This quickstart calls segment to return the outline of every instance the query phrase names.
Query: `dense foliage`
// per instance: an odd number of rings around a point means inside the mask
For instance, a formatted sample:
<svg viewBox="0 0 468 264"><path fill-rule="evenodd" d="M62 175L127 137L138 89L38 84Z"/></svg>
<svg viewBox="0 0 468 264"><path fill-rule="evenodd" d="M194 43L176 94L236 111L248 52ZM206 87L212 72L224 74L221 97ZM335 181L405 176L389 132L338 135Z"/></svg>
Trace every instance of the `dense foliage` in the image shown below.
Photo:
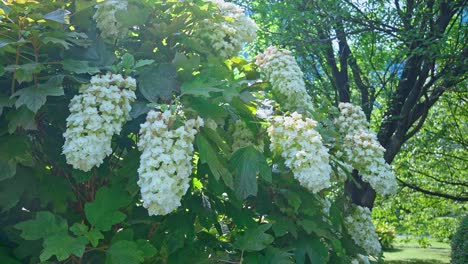
<svg viewBox="0 0 468 264"><path fill-rule="evenodd" d="M462 220L454 235L452 240L451 263L456 264L466 263L468 260L468 216L465 216Z"/></svg>
<svg viewBox="0 0 468 264"><path fill-rule="evenodd" d="M344 191L345 180L351 180L351 169L366 171L365 181L387 193L396 185L389 166L383 160L383 150L365 119L361 119L357 130L352 129L354 120L346 121L347 112L325 100L314 106L305 86L302 73L291 52L271 47L254 59L237 56L244 44L255 39L256 25L238 6L220 1L90 1L86 0L64 1L7 0L0 3L0 226L0 259L2 263L238 263L367 263L369 255L376 259L381 257L380 245L367 208L351 204ZM356 161L346 151L351 146L360 156ZM357 118L365 115L357 106L354 110ZM338 126L347 127L345 134Z"/></svg>

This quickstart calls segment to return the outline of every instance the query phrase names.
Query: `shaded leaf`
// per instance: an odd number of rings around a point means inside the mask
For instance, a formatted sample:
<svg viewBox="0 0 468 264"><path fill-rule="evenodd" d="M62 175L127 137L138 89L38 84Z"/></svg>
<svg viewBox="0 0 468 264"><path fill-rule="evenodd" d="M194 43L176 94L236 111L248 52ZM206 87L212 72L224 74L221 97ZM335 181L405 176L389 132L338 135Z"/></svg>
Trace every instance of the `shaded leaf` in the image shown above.
<svg viewBox="0 0 468 264"><path fill-rule="evenodd" d="M98 73L100 72L99 68L94 66L90 66L88 61L83 61L67 59L62 62L64 70L72 72L79 74L86 74L84 73L93 74Z"/></svg>
<svg viewBox="0 0 468 264"><path fill-rule="evenodd" d="M74 255L80 257L83 255L87 242L86 238L82 237L75 238L68 235L69 234L63 233L65 234L58 234L47 237L44 241L43 246L43 250L40 256L40 260L43 261L50 259L54 254L58 260L61 261L66 260L70 255Z"/></svg>
<svg viewBox="0 0 468 264"><path fill-rule="evenodd" d="M115 224L119 223L125 219L126 215L118 210L128 205L131 201L131 199L126 192L122 189L116 187L110 188L104 185L97 193L94 201L92 202L86 203L85 208L86 217L91 224L98 229L102 231L108 231Z"/></svg>
<svg viewBox="0 0 468 264"><path fill-rule="evenodd" d="M54 235L62 235L68 233L68 226L67 221L62 218L47 211L42 211L37 213L34 219L22 222L15 225L15 228L21 230L21 238L28 240L35 240L50 237Z"/></svg>
<svg viewBox="0 0 468 264"><path fill-rule="evenodd" d="M23 105L27 106L29 109L35 113L40 109L40 107L46 103L46 96L63 96L64 92L61 84L63 80L63 77L60 78L51 78L47 83L41 84L37 87L31 86L33 87L24 88L18 91L11 96L14 97L18 97L15 103L16 109Z"/></svg>
<svg viewBox="0 0 468 264"><path fill-rule="evenodd" d="M246 233L239 237L237 241L234 244L235 247L241 250L250 251L259 251L265 248L273 242L274 238L271 235L264 233L273 225L269 224L265 224L253 229L247 229Z"/></svg>
<svg viewBox="0 0 468 264"><path fill-rule="evenodd" d="M258 189L256 176L258 174L267 179L271 180L271 171L262 153L259 152L255 147L251 146L247 146L236 151L232 156L230 162L231 167L234 169L235 178L234 179L234 186L235 191L239 198L244 199L251 195L256 196Z"/></svg>
<svg viewBox="0 0 468 264"><path fill-rule="evenodd" d="M196 138L196 143L198 147L200 159L203 163L207 163L214 177L218 180L222 178L225 183L228 187L233 188L233 184L232 175L229 170L227 166L227 162L224 158L219 155L211 143L203 134L204 133L199 133Z"/></svg>
<svg viewBox="0 0 468 264"><path fill-rule="evenodd" d="M106 264L136 264L144 262L144 255L145 255L143 251L139 249L138 244L132 241L122 240L112 244L106 253Z"/></svg>
<svg viewBox="0 0 468 264"><path fill-rule="evenodd" d="M8 126L8 132L11 134L15 132L18 127L22 128L26 130L35 130L37 127L35 121L35 114L25 106L21 106L20 108L15 111L11 111L6 115L6 119L9 121Z"/></svg>
<svg viewBox="0 0 468 264"><path fill-rule="evenodd" d="M318 238L306 238L308 239L303 239L297 242L295 256L296 263L305 263L305 259L307 255L311 263L317 263L319 264L324 263L328 263L328 247Z"/></svg>
<svg viewBox="0 0 468 264"><path fill-rule="evenodd" d="M38 73L44 69L43 65L39 63L27 63L29 64L15 65L9 65L5 67L5 71L14 72L16 72L15 77L18 83L27 82L29 82L33 80L33 75Z"/></svg>
<svg viewBox="0 0 468 264"><path fill-rule="evenodd" d="M144 97L150 102L157 103L159 99L169 100L174 92L179 92L180 83L176 80L177 74L176 68L171 64L161 64L158 66L145 67L140 73L138 80L139 85L138 88Z"/></svg>

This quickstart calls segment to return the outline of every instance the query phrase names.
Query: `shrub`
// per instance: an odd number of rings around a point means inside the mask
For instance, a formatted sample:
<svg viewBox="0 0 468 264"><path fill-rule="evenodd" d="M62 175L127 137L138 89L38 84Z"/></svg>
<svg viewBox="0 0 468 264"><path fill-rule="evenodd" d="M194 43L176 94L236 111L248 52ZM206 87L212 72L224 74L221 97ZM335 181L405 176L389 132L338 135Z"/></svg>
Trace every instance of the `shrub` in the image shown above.
<svg viewBox="0 0 468 264"><path fill-rule="evenodd" d="M451 264L461 264L468 263L468 214L462 220L456 232L453 236L451 245L452 249L451 254Z"/></svg>
<svg viewBox="0 0 468 264"><path fill-rule="evenodd" d="M380 223L376 223L376 233L378 234L379 240L383 249L388 249L393 248L393 242L394 244L396 238L396 234L395 227L394 227L389 224L385 222L378 222Z"/></svg>

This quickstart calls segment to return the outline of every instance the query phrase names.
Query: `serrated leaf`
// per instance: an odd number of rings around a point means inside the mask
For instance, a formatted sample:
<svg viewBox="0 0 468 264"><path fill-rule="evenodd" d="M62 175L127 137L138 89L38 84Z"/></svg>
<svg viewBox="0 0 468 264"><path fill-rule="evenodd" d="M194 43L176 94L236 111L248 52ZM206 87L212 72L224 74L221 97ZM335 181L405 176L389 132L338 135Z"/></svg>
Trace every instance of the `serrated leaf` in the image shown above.
<svg viewBox="0 0 468 264"><path fill-rule="evenodd" d="M262 153L259 152L255 147L251 146L247 146L236 151L231 157L230 164L234 171L235 178L234 179L234 187L236 194L239 198L244 199L251 195L256 196L258 190L257 181L257 174L259 174L263 177L271 180L271 171Z"/></svg>
<svg viewBox="0 0 468 264"><path fill-rule="evenodd" d="M150 102L157 103L159 99L163 99L167 100L172 97L173 92L178 92L180 85L176 78L177 76L177 72L175 68L172 64L161 64L158 66L153 66L144 68L140 73L138 80L139 85L138 88L144 97Z"/></svg>
<svg viewBox="0 0 468 264"><path fill-rule="evenodd" d="M68 59L63 61L62 60L63 68L63 69L67 71L72 72L79 74L86 74L84 73L93 74L98 73L100 72L99 68L94 66L90 66L88 61L81 61Z"/></svg>
<svg viewBox="0 0 468 264"><path fill-rule="evenodd" d="M113 225L119 223L125 219L126 215L119 210L119 209L128 205L131 201L131 199L127 193L122 189L115 187L111 188L104 186L97 192L95 200L92 202L86 203L85 207L85 211L86 217L91 224L96 228L102 231L106 231L110 230Z"/></svg>
<svg viewBox="0 0 468 264"><path fill-rule="evenodd" d="M224 158L219 155L213 146L207 138L201 133L199 133L196 138L196 143L198 147L200 159L203 163L207 163L212 173L216 180L219 180L221 177L225 183L228 187L233 188L233 184L232 175L227 166L227 162Z"/></svg>
<svg viewBox="0 0 468 264"><path fill-rule="evenodd" d="M39 63L27 63L29 64L15 65L9 65L5 67L5 71L14 72L16 73L14 78L18 81L17 82L21 84L23 82L29 82L33 80L33 75L38 73L44 69L43 65Z"/></svg>
<svg viewBox="0 0 468 264"><path fill-rule="evenodd" d="M140 249L136 243L132 241L123 240L115 243L110 246L106 253L106 264L136 264L144 262L144 252Z"/></svg>
<svg viewBox="0 0 468 264"><path fill-rule="evenodd" d="M15 103L16 109L23 105L27 107L35 113L46 103L46 96L60 96L64 94L63 88L61 86L61 82L58 86L56 83L47 82L47 83L39 85L38 87L32 87L24 88L16 92L12 97L18 97Z"/></svg>
<svg viewBox="0 0 468 264"><path fill-rule="evenodd" d="M293 264L294 262L290 256L294 255L284 250L279 249L274 247L268 247L265 251L265 255L260 258L259 264Z"/></svg>
<svg viewBox="0 0 468 264"><path fill-rule="evenodd" d="M66 234L58 234L45 238L43 245L43 250L40 256L40 261L45 261L49 259L55 255L58 260L61 261L66 260L70 255L74 255L80 258L83 255L87 242L86 238L82 237L75 238L70 236Z"/></svg>
<svg viewBox="0 0 468 264"><path fill-rule="evenodd" d="M71 228L70 226L70 231L74 233L77 236L84 236L91 244L94 247L98 246L99 242L99 240L104 238L104 236L99 230L95 229L88 230L88 226L80 223L75 223Z"/></svg>
<svg viewBox="0 0 468 264"><path fill-rule="evenodd" d="M305 263L305 259L306 255L307 255L311 263L317 263L319 264L324 263L328 263L328 247L318 238L306 238L308 239L303 239L297 242L295 256L296 263Z"/></svg>
<svg viewBox="0 0 468 264"><path fill-rule="evenodd" d="M241 236L239 238L234 244L235 247L241 250L250 251L259 251L265 248L274 241L274 237L264 232L271 228L272 224L265 224L253 229L247 229L245 233Z"/></svg>
<svg viewBox="0 0 468 264"><path fill-rule="evenodd" d="M71 13L70 11L63 9L58 9L56 10L51 12L44 15L43 18L47 20L54 21L63 24L69 24L69 16Z"/></svg>
<svg viewBox="0 0 468 264"><path fill-rule="evenodd" d="M25 106L23 106L21 107L15 111L11 111L6 115L6 119L9 121L8 126L8 131L11 135L15 132L18 127L20 127L26 130L35 130L37 127L35 121L35 114Z"/></svg>
<svg viewBox="0 0 468 264"><path fill-rule="evenodd" d="M26 240L36 240L53 236L58 234L60 235L68 233L68 225L66 221L62 218L47 211L42 211L37 213L34 219L22 222L15 225L15 228L21 230L21 237Z"/></svg>

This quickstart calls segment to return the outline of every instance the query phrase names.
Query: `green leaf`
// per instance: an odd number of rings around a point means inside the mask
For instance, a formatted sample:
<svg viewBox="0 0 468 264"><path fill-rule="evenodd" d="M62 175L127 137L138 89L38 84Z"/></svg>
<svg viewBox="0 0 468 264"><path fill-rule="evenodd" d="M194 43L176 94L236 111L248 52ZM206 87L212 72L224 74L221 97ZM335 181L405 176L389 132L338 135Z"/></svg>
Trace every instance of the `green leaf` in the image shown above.
<svg viewBox="0 0 468 264"><path fill-rule="evenodd" d="M135 61L134 56L128 53L125 53L121 58L121 63L120 61L119 65L121 68L129 70L132 69L135 63Z"/></svg>
<svg viewBox="0 0 468 264"><path fill-rule="evenodd" d="M110 188L106 186L100 189L97 193L94 202L86 203L85 208L85 213L88 220L93 226L99 230L104 231L110 230L113 225L119 223L125 219L126 215L118 210L126 206L131 202L131 198L129 196L127 192L122 189L115 187Z"/></svg>
<svg viewBox="0 0 468 264"><path fill-rule="evenodd" d="M99 230L95 229L88 230L88 226L80 223L75 223L71 228L70 226L70 231L74 233L77 236L82 236L86 237L93 247L94 247L98 246L99 242L99 240L104 238L104 236Z"/></svg>
<svg viewBox="0 0 468 264"><path fill-rule="evenodd" d="M136 241L138 245L138 248L143 252L145 259L153 257L157 252L157 250L149 241L141 239L140 239Z"/></svg>
<svg viewBox="0 0 468 264"><path fill-rule="evenodd" d="M149 65L153 64L156 61L152 60L144 59L146 60L141 60L137 61L133 68L136 69Z"/></svg>
<svg viewBox="0 0 468 264"><path fill-rule="evenodd" d="M34 164L33 159L30 152L30 146L28 138L23 136L13 135L9 135L0 138L0 181L13 177L16 173L17 162L26 166L33 166Z"/></svg>
<svg viewBox="0 0 468 264"><path fill-rule="evenodd" d="M265 233L273 225L269 224L265 224L253 229L247 229L244 235L240 236L238 240L234 244L235 247L241 250L250 251L259 251L265 248L274 241L274 237L270 235Z"/></svg>
<svg viewBox="0 0 468 264"><path fill-rule="evenodd" d="M196 144L197 144L201 162L203 163L207 163L212 173L216 180L219 180L221 177L225 183L228 187L233 188L232 175L227 166L227 162L224 158L219 155L211 143L203 134L204 133L199 133L196 138Z"/></svg>
<svg viewBox="0 0 468 264"><path fill-rule="evenodd" d="M13 160L7 160L0 158L0 181L11 178L16 174L16 162Z"/></svg>
<svg viewBox="0 0 468 264"><path fill-rule="evenodd" d="M92 172L85 172L77 169L73 169L72 172L72 174L73 180L74 178L77 183L82 183L90 179L92 175Z"/></svg>
<svg viewBox="0 0 468 264"><path fill-rule="evenodd" d="M69 16L71 13L70 11L63 9L58 9L56 10L51 12L44 15L43 17L44 19L54 21L63 24L69 24Z"/></svg>
<svg viewBox="0 0 468 264"><path fill-rule="evenodd" d="M132 241L122 240L112 244L106 253L106 264L135 264L142 263L144 260L145 253L139 249L138 244Z"/></svg>
<svg viewBox="0 0 468 264"><path fill-rule="evenodd" d="M46 83L42 84L37 87L32 87L24 88L16 92L16 93L11 96L14 97L19 96L15 103L16 109L23 105L27 106L29 109L35 113L40 109L40 107L46 103L46 96L60 96L64 95L63 87L61 87L61 81L63 80L63 76L59 84L57 79L50 80Z"/></svg>
<svg viewBox="0 0 468 264"><path fill-rule="evenodd" d="M15 111L11 111L6 115L6 119L9 121L8 126L8 131L11 135L15 132L18 127L22 128L26 130L35 130L37 127L35 121L35 114L25 106L21 106L20 108Z"/></svg>
<svg viewBox="0 0 468 264"><path fill-rule="evenodd" d="M55 255L59 261L65 260L72 254L80 258L83 255L87 242L86 238L82 237L75 238L68 235L69 234L63 233L65 234L58 234L45 238L43 245L43 250L40 256L40 260L43 261L50 259L51 257Z"/></svg>
<svg viewBox="0 0 468 264"><path fill-rule="evenodd" d="M297 228L294 222L294 221L289 218L277 215L272 215L271 217L273 221L272 229L274 233L275 237L279 238L279 237L283 236L289 232L291 234L295 237L297 237Z"/></svg>
<svg viewBox="0 0 468 264"><path fill-rule="evenodd" d="M306 255L307 255L311 263L317 263L319 264L324 263L328 263L328 247L318 238L306 238L308 239L303 239L297 242L295 256L296 263L305 263L305 259Z"/></svg>
<svg viewBox="0 0 468 264"><path fill-rule="evenodd" d="M166 100L171 99L173 92L178 92L180 85L176 78L177 74L176 68L171 64L161 64L158 66L145 67L140 73L138 80L138 88L144 97L150 102L157 103L160 98Z"/></svg>
<svg viewBox="0 0 468 264"><path fill-rule="evenodd" d="M294 263L292 259L291 258L292 254L290 253L274 247L268 247L265 251L265 255L261 257L259 263L262 264L290 264Z"/></svg>
<svg viewBox="0 0 468 264"><path fill-rule="evenodd" d="M207 135L208 138L213 142L225 153L229 153L231 152L231 148L230 147L226 142L215 130L206 127L202 127L204 128L201 128L202 132Z"/></svg>
<svg viewBox="0 0 468 264"><path fill-rule="evenodd" d="M11 107L14 103L15 102L6 95L0 93L0 116L1 116L3 112L3 108L7 107ZM0 67L1 69L1 65ZM1 73L0 75L1 77Z"/></svg>
<svg viewBox="0 0 468 264"><path fill-rule="evenodd" d="M14 175L16 177L0 182L0 208L2 213L6 212L12 208L17 205L23 194L26 190L28 186L33 185L34 187L34 182L31 181L29 177L20 171ZM0 167L0 176L3 169ZM16 171L16 165L15 168Z"/></svg>
<svg viewBox="0 0 468 264"><path fill-rule="evenodd" d="M88 61L82 61L76 60L69 59L62 61L63 67L64 70L75 73L80 74L85 74L85 73L89 74L93 74L98 73L100 72L99 68L94 66L90 66Z"/></svg>
<svg viewBox="0 0 468 264"><path fill-rule="evenodd" d="M29 64L15 65L9 65L5 67L5 70L11 72L16 72L15 79L16 77L17 82L21 84L23 82L29 82L33 80L33 75L38 73L42 71L44 68L42 64L38 63L27 63Z"/></svg>
<svg viewBox="0 0 468 264"><path fill-rule="evenodd" d="M9 249L5 247L0 246L0 263L5 264L20 264L22 263L18 260L14 258L13 259L13 254L10 254Z"/></svg>
<svg viewBox="0 0 468 264"><path fill-rule="evenodd" d="M224 90L216 87L214 86L220 85L223 83L217 80L204 80L204 78L196 78L196 79L190 82L186 82L182 84L181 89L182 94L189 94L195 96L210 97L210 93L213 92L221 92Z"/></svg>
<svg viewBox="0 0 468 264"><path fill-rule="evenodd" d="M39 196L41 197L41 206L46 207L50 204L54 212L66 213L70 201L76 201L76 197L72 190L70 183L63 177L59 177L55 175L48 173L43 173L37 188L39 192Z"/></svg>
<svg viewBox="0 0 468 264"><path fill-rule="evenodd" d="M244 199L251 195L256 196L258 189L256 176L259 174L264 178L271 180L271 171L262 153L259 152L255 147L251 146L247 146L236 151L231 157L230 164L234 171L235 178L234 179L234 188L236 193L239 198Z"/></svg>
<svg viewBox="0 0 468 264"><path fill-rule="evenodd" d="M60 235L67 234L68 230L68 225L66 221L62 218L47 211L42 211L37 213L35 218L31 220L24 221L15 225L15 228L21 230L21 237L26 240L36 240L53 236L54 235Z"/></svg>
<svg viewBox="0 0 468 264"><path fill-rule="evenodd" d="M300 195L293 191L289 190L284 190L284 189L280 191L282 194L286 199L288 203L294 210L296 213L302 203L302 201Z"/></svg>

